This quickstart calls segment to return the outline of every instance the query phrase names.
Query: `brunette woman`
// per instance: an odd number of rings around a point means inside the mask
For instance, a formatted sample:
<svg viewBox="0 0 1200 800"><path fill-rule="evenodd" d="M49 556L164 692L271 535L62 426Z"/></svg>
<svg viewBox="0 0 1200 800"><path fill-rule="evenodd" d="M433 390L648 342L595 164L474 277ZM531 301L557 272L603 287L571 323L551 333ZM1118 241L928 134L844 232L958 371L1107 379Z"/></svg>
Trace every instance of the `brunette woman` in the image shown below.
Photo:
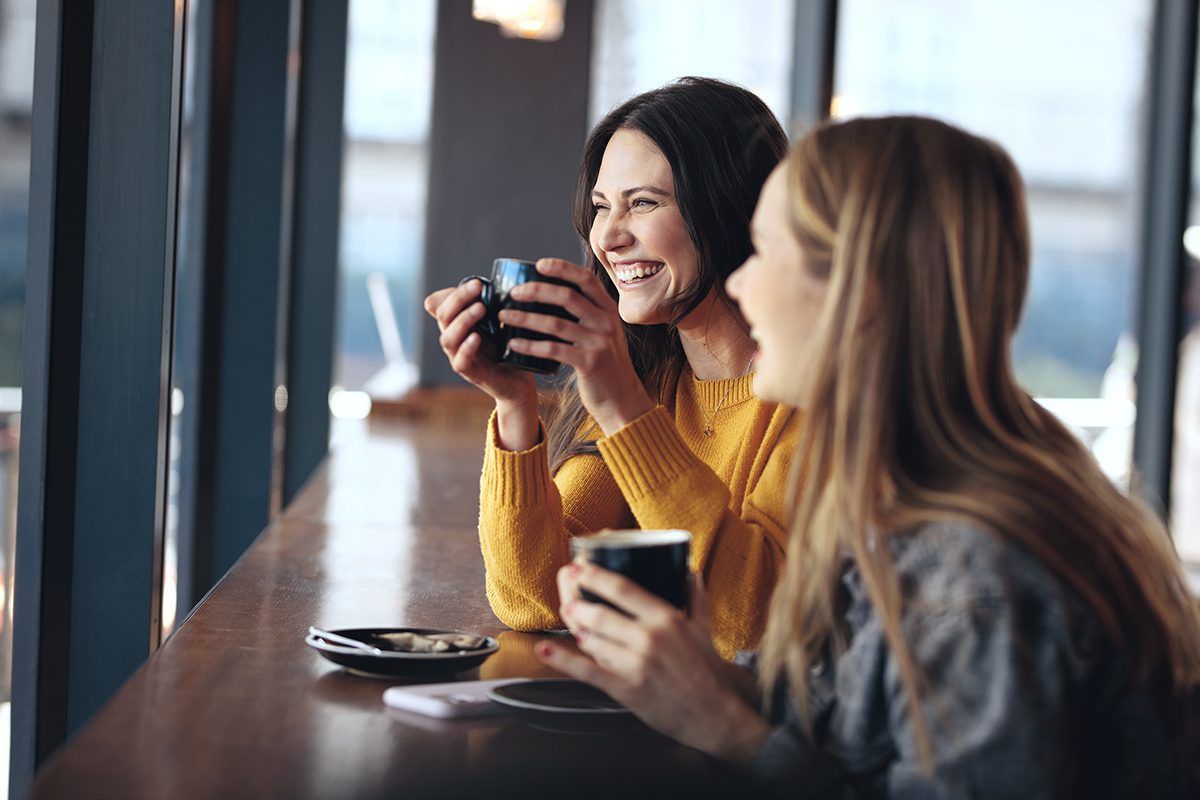
<svg viewBox="0 0 1200 800"><path fill-rule="evenodd" d="M692 568L704 575L712 597L714 641L724 656L757 643L763 630L767 601L782 566L785 542L784 489L797 439L798 418L790 409L758 399L752 391L751 356L755 348L741 314L724 293L724 280L750 254L749 221L761 185L786 150L786 136L763 101L740 87L710 79L686 78L623 103L598 124L586 142L575 195L575 226L588 250L584 267L551 258L538 261L539 272L575 283L579 291L538 281L513 289L513 298L560 305L579 321L515 311L501 312L502 323L552 334L564 342L515 339L513 350L568 364L565 389L547 426L538 417L538 390L530 374L500 367L480 354L480 338L471 332L483 313L477 282L431 294L425 307L439 321L442 348L456 371L496 398L496 411L488 427L481 492L480 535L486 569L488 598L497 616L516 630L560 628L555 572L571 559L569 538L608 528L681 528L692 532Z"/></svg>

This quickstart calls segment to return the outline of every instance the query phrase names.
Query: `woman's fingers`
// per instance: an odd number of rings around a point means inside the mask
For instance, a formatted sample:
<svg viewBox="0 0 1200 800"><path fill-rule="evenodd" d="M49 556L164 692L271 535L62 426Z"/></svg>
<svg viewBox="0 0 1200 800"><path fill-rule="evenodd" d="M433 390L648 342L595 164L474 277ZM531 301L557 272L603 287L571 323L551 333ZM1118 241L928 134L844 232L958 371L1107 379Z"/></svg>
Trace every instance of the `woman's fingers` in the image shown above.
<svg viewBox="0 0 1200 800"><path fill-rule="evenodd" d="M587 352L571 344L546 340L533 340L521 338L511 339L508 343L509 348L516 352L540 358L545 358L569 365L584 373L588 372L594 365L594 357Z"/></svg>
<svg viewBox="0 0 1200 800"><path fill-rule="evenodd" d="M574 288L543 282L531 281L513 288L509 296L514 300L524 303L538 303L560 307L567 311L582 323L591 327L597 327L610 317L609 310L600 308Z"/></svg>
<svg viewBox="0 0 1200 800"><path fill-rule="evenodd" d="M456 287L448 287L430 293L424 300L424 310L431 316L436 317L436 313L439 306L454 292Z"/></svg>
<svg viewBox="0 0 1200 800"><path fill-rule="evenodd" d="M432 312L441 330L445 330L462 312L466 308L479 298L483 285L477 280L471 280L461 286L454 288L440 300L434 311Z"/></svg>
<svg viewBox="0 0 1200 800"><path fill-rule="evenodd" d="M706 632L710 629L710 620L711 608L708 596L703 583L703 579L699 572L690 572L689 577L689 616L701 624Z"/></svg>
<svg viewBox="0 0 1200 800"><path fill-rule="evenodd" d="M571 631L586 631L588 638L599 638L618 644L622 647L642 651L646 649L648 638L646 627L627 616L605 605L580 599L570 602L564 608L565 619L569 620Z"/></svg>
<svg viewBox="0 0 1200 800"><path fill-rule="evenodd" d="M623 682L618 678L587 655L572 652L566 648L544 641L535 646L535 653L543 663L573 678L595 686L615 697L622 693Z"/></svg>
<svg viewBox="0 0 1200 800"><path fill-rule="evenodd" d="M579 579L580 586L609 601L642 622L653 624L672 620L681 617L679 610L659 597L622 575L590 564L583 564Z"/></svg>
<svg viewBox="0 0 1200 800"><path fill-rule="evenodd" d="M581 570L580 564L572 562L559 569L556 574L556 582L559 595L559 613L565 625L570 629L571 623L566 617L565 608L571 603L580 598L578 586L577 577Z"/></svg>
<svg viewBox="0 0 1200 800"><path fill-rule="evenodd" d="M478 380L478 363L477 359L482 342L481 338L478 333L470 333L453 354L447 351L451 365L455 372L472 381Z"/></svg>
<svg viewBox="0 0 1200 800"><path fill-rule="evenodd" d="M600 308L615 308L615 304L596 275L586 268L562 259L547 258L538 260L537 269L540 274L566 280L578 286L583 295Z"/></svg>
<svg viewBox="0 0 1200 800"><path fill-rule="evenodd" d="M499 313L499 318L502 323L524 329L536 331L558 337L575 345L591 335L580 323L548 314L514 310L504 310Z"/></svg>
<svg viewBox="0 0 1200 800"><path fill-rule="evenodd" d="M460 347L485 315L486 310L482 303L476 302L467 307L442 329L439 338L439 343L443 350L449 357L453 358Z"/></svg>
<svg viewBox="0 0 1200 800"><path fill-rule="evenodd" d="M579 649L590 656L602 667L607 670L630 690L643 687L652 667L651 654L644 650L629 648L622 643L610 640L586 628L576 638Z"/></svg>

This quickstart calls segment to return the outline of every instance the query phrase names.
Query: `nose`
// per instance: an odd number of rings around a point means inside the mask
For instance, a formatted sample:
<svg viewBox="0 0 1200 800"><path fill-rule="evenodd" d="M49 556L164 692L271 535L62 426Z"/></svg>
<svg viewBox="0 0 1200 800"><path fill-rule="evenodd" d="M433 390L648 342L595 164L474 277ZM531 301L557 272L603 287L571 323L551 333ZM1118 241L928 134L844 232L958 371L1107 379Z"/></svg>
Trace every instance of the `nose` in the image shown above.
<svg viewBox="0 0 1200 800"><path fill-rule="evenodd" d="M745 269L745 263L730 274L725 283L725 289L728 296L734 300L738 300L739 289L741 281L741 277Z"/></svg>
<svg viewBox="0 0 1200 800"><path fill-rule="evenodd" d="M628 247L633 243L634 239L628 227L626 215L611 212L606 215L597 216L593 224L595 235L595 242L599 249L608 252L614 252Z"/></svg>

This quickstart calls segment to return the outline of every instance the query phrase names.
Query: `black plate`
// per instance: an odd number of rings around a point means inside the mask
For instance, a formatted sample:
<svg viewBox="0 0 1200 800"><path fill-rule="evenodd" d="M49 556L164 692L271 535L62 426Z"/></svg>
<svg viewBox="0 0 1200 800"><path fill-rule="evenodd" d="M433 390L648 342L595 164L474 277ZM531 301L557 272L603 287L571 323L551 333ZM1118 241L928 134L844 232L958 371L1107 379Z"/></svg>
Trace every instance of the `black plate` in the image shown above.
<svg viewBox="0 0 1200 800"><path fill-rule="evenodd" d="M488 695L493 701L501 704L534 727L555 732L598 733L625 729L638 723L631 711L600 690L585 683L568 679L538 679L496 687L488 691Z"/></svg>
<svg viewBox="0 0 1200 800"><path fill-rule="evenodd" d="M355 673L373 677L421 677L437 675L450 675L477 667L491 655L499 650L499 644L493 637L484 637L484 646L476 650L438 653L415 653L385 650L380 656L327 641L314 634L309 634L304 642L327 659ZM328 632L380 646L373 638L380 634L407 632L426 635L462 633L475 636L480 635L461 631L421 628L363 628L359 629L333 629Z"/></svg>

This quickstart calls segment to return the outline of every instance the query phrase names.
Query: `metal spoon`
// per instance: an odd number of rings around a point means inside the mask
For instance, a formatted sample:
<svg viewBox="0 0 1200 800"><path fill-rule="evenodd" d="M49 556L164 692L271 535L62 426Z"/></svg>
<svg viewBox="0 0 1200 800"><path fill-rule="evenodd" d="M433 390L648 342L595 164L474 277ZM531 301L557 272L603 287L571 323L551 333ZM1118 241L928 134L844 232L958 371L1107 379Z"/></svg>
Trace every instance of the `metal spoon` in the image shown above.
<svg viewBox="0 0 1200 800"><path fill-rule="evenodd" d="M328 642L342 645L354 648L375 655L383 655L383 651L379 648L368 644L360 640L347 637L312 626L308 629L310 635L326 640Z"/></svg>

